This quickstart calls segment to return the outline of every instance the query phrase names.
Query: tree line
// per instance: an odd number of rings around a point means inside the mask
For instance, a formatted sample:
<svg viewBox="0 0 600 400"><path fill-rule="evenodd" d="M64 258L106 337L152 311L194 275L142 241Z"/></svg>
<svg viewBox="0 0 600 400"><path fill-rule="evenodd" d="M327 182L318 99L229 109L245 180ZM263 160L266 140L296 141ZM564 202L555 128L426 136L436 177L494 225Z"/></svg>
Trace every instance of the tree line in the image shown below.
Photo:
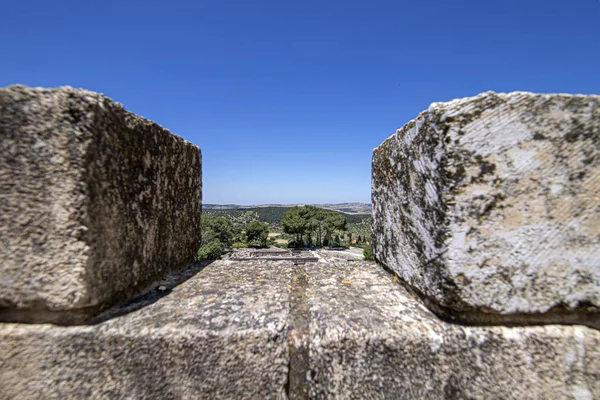
<svg viewBox="0 0 600 400"><path fill-rule="evenodd" d="M253 218L270 224L279 224L283 218L284 214L293 207L278 207L274 206L272 207L233 208L222 208L224 209L208 208L202 211L203 213L231 219L234 222L239 219L243 222L249 218ZM370 214L352 214L340 212L341 214L346 216L348 224L361 223L370 219Z"/></svg>
<svg viewBox="0 0 600 400"><path fill-rule="evenodd" d="M247 218L247 216L255 216L255 218L261 222L265 222L271 224L279 224L284 215L291 207L255 207L253 208L238 208L216 209L209 209L203 210L203 213L209 214L222 217L226 217L232 220Z"/></svg>
<svg viewBox="0 0 600 400"><path fill-rule="evenodd" d="M310 206L295 206L288 209L282 216L279 222L284 232L292 237L287 246L291 247L320 246L332 246L340 244L340 234L344 235L348 228L348 220L345 214L308 205ZM269 225L255 220L248 222L241 223L237 220L233 222L230 218L208 214L202 214L202 243L197 255L196 259L218 259L223 251L231 248L246 247L260 248L275 243L269 240ZM349 243L352 243L352 232L347 233Z"/></svg>
<svg viewBox="0 0 600 400"><path fill-rule="evenodd" d="M327 210L313 206L294 206L284 214L281 222L284 232L295 236L295 243L296 247L313 246L311 245L322 246L332 245L333 234L339 231L346 231L347 227L347 220L346 216L338 212Z"/></svg>
<svg viewBox="0 0 600 400"><path fill-rule="evenodd" d="M257 221L252 221L243 229L238 225L234 225L228 218L215 216L208 214L203 214L201 223L202 229L202 241L201 246L196 256L197 259L218 259L223 251L231 247L235 247L236 243L243 243L250 247L266 247L269 231L268 225Z"/></svg>

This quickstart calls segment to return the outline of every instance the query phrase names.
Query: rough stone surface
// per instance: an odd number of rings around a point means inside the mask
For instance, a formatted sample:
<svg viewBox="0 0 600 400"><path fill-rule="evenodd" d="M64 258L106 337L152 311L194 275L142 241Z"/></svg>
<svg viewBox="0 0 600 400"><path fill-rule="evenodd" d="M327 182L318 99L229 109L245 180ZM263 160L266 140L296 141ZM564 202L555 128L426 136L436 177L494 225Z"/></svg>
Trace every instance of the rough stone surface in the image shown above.
<svg viewBox="0 0 600 400"><path fill-rule="evenodd" d="M310 397L317 399L591 399L600 398L600 332L589 327L552 325L532 327L470 327L443 322L412 296L390 275L372 262L327 262L305 265L308 280L307 295L310 311L310 366L309 377Z"/></svg>
<svg viewBox="0 0 600 400"><path fill-rule="evenodd" d="M377 260L392 270L437 313L449 318L479 323L580 323L600 328L600 126L600 96L542 95L527 93L496 94L489 92L476 97L434 104L374 150L372 175L373 251Z"/></svg>
<svg viewBox="0 0 600 400"><path fill-rule="evenodd" d="M76 323L114 303L131 297L164 275L191 262L200 240L201 188L201 156L198 147L178 137L156 124L124 110L122 106L97 93L69 88L37 89L15 86L0 90L0 320L8 321Z"/></svg>
<svg viewBox="0 0 600 400"><path fill-rule="evenodd" d="M92 326L63 327L48 325L0 324L0 399L71 398L129 398L160 399L231 398L350 399L369 398L412 399L485 398L590 399L600 397L600 331L581 326L505 327L467 327L441 321L399 284L397 279L373 263L346 259L352 252L318 251L320 262L293 266L291 262L257 261L244 262L218 261L194 266L157 285L156 289L130 303L104 313Z"/></svg>
<svg viewBox="0 0 600 400"><path fill-rule="evenodd" d="M282 263L238 263L218 261L204 267L196 266L185 271L187 280L175 287L177 280L159 283L165 290L156 290L123 308L108 313L109 319L92 326L61 327L52 325L0 324L0 399L101 398L162 399L235 398L273 399L285 398L288 369L288 350L286 334L289 303L290 266Z"/></svg>

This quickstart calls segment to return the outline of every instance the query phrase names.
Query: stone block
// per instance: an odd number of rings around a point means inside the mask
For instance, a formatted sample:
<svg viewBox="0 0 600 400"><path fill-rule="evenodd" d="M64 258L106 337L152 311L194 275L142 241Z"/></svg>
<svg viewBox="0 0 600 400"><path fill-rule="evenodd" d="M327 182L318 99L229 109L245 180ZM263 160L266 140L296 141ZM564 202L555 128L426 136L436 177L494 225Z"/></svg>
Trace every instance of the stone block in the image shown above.
<svg viewBox="0 0 600 400"><path fill-rule="evenodd" d="M199 148L152 122L124 110L123 106L99 94L67 87L47 89L12 86L0 91L0 320L26 322L79 323L110 305L132 297L163 276L191 262L200 242L201 192L201 156Z"/></svg>
<svg viewBox="0 0 600 400"><path fill-rule="evenodd" d="M600 327L600 96L546 95L526 93L497 94L489 92L475 97L433 104L417 118L400 129L373 152L372 185L373 218L372 229L374 255L379 262L392 270L440 316L467 322L501 324L576 323Z"/></svg>
<svg viewBox="0 0 600 400"><path fill-rule="evenodd" d="M149 399L214 399L224 398L285 399L288 370L288 349L286 333L288 310L290 267L220 261L207 266L201 265L184 270L187 280L182 284L177 276L124 307L111 310L92 326L60 326L6 323L0 325L0 399L102 399L106 398Z"/></svg>
<svg viewBox="0 0 600 400"><path fill-rule="evenodd" d="M291 262L257 261L250 262L218 261L193 266L160 283L157 288L123 306L105 312L89 326L61 326L5 323L0 325L0 399L75 398L133 398L156 399L174 398L373 399L523 398L527 399L598 398L600 394L600 332L583 326L487 327L462 326L442 321L403 288L394 277L372 262L342 260L333 254L321 253L324 261L293 266Z"/></svg>
<svg viewBox="0 0 600 400"><path fill-rule="evenodd" d="M323 263L307 265L310 329L308 382L310 399L590 399L600 398L600 332L589 327L553 325L520 327L483 326L464 326L442 321L398 283L396 277L387 273L373 263L347 262L327 265Z"/></svg>

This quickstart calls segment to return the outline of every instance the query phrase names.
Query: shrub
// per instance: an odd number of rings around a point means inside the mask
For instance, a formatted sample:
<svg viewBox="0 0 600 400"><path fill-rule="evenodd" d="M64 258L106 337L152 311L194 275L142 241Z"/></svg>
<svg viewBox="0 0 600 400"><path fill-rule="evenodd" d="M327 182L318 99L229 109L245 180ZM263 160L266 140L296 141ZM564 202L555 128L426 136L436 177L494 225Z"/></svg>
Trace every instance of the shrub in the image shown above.
<svg viewBox="0 0 600 400"><path fill-rule="evenodd" d="M213 260L220 259L221 255L221 244L219 240L216 239L212 241L205 244L200 247L196 255L196 260Z"/></svg>
<svg viewBox="0 0 600 400"><path fill-rule="evenodd" d="M230 220L224 217L218 217L208 214L203 214L201 222L202 226L202 243L207 244L215 240L219 240L223 248L230 246L233 240L233 228Z"/></svg>
<svg viewBox="0 0 600 400"><path fill-rule="evenodd" d="M375 261L374 255L373 255L371 246L370 245L366 245L363 251L363 253L364 259L368 261Z"/></svg>
<svg viewBox="0 0 600 400"><path fill-rule="evenodd" d="M268 225L256 221L251 222L246 229L246 234L249 246L254 247L266 247L269 231Z"/></svg>
<svg viewBox="0 0 600 400"><path fill-rule="evenodd" d="M234 249L247 248L248 246L247 244L239 242L237 242L232 244L232 248Z"/></svg>

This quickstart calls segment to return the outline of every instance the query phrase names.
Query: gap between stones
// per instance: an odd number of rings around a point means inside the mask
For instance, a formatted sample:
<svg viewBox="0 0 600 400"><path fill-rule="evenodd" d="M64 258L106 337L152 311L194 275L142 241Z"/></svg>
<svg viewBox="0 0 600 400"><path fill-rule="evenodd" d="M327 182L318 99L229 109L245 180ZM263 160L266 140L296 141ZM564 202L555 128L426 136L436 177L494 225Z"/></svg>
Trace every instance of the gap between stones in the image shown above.
<svg viewBox="0 0 600 400"><path fill-rule="evenodd" d="M309 325L310 317L306 290L308 286L308 280L305 267L303 263L295 263L292 271L290 295L290 309L288 333L289 364L288 375L288 398L291 400L301 400L308 399L308 379L307 375L309 371Z"/></svg>

